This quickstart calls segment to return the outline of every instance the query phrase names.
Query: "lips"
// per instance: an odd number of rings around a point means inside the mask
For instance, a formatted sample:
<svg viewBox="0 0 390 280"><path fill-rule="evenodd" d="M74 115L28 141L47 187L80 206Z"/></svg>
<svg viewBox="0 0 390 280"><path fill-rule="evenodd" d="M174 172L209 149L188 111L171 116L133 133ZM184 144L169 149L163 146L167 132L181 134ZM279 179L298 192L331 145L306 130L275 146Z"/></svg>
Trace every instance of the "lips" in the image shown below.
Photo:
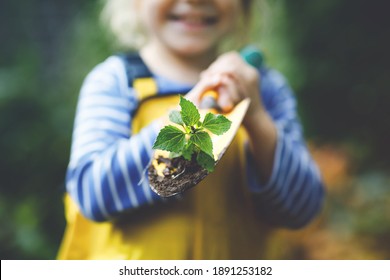
<svg viewBox="0 0 390 280"><path fill-rule="evenodd" d="M178 22L190 25L201 26L206 26L213 25L217 23L218 19L216 16L208 15L197 14L193 13L189 13L177 14L173 13L173 14L168 15L168 19L174 22Z"/></svg>

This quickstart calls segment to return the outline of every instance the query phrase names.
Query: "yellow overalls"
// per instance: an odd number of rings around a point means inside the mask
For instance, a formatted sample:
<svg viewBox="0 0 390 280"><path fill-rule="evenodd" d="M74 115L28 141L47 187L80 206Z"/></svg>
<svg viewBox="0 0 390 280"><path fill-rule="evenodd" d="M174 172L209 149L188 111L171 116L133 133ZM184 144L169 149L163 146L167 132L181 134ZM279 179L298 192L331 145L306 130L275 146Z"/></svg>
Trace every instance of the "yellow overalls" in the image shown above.
<svg viewBox="0 0 390 280"><path fill-rule="evenodd" d="M245 180L244 163L244 142L246 135L241 127L237 135L213 173L209 175L198 185L184 193L182 199L170 201L162 205L146 206L136 210L117 221L112 221L97 223L84 218L68 194L65 198L65 204L67 227L58 256L59 259L261 259L265 257L264 244L266 240L266 230L264 225L255 217L251 200ZM134 134L158 117L167 114L168 108L176 107L179 102L178 96L156 96L146 99L142 102L132 123ZM142 81L136 90L141 91L145 89L145 96L151 96L155 90Z"/></svg>

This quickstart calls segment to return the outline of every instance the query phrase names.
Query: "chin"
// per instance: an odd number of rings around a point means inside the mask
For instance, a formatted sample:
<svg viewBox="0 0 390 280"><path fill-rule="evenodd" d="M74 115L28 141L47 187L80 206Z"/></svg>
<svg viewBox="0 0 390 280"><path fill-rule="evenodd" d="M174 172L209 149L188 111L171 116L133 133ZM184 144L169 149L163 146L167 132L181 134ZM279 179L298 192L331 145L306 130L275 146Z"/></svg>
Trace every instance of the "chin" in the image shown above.
<svg viewBox="0 0 390 280"><path fill-rule="evenodd" d="M197 56L206 54L212 52L216 49L216 46L212 46L206 45L208 46L203 45L191 44L185 44L181 45L178 44L172 47L172 49L176 52L182 55L187 56Z"/></svg>

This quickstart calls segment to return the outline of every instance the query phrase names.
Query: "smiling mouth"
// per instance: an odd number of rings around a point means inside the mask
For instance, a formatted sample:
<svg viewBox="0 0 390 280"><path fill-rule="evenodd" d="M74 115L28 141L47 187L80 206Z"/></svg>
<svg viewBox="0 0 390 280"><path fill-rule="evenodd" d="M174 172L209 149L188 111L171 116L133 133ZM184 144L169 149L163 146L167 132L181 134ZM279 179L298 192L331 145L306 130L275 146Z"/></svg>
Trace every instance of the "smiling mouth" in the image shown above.
<svg viewBox="0 0 390 280"><path fill-rule="evenodd" d="M170 14L172 15L168 15L168 19L175 22L180 22L191 25L213 25L217 23L218 22L218 18L214 16L200 16L186 15L182 15Z"/></svg>

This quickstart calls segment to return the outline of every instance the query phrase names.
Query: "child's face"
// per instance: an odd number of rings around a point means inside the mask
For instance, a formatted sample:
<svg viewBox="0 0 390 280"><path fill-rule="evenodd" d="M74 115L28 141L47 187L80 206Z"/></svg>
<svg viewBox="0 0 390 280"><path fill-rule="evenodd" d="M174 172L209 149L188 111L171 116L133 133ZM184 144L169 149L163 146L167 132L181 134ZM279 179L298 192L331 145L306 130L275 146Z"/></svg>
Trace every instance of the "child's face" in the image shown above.
<svg viewBox="0 0 390 280"><path fill-rule="evenodd" d="M156 43L171 50L182 55L197 55L206 53L209 51L214 51L223 37L233 31L239 17L242 13L241 0L139 0L139 10L142 22L146 28L151 44Z"/></svg>

